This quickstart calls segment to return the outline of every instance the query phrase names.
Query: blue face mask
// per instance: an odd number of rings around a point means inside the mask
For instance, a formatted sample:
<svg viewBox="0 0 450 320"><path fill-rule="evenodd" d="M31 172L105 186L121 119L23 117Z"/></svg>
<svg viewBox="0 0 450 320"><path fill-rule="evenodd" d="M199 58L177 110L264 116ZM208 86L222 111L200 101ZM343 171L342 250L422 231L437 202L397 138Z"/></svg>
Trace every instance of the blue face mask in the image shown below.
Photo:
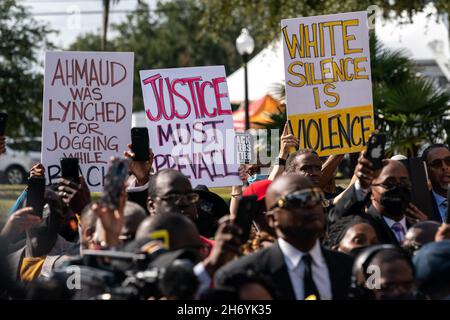
<svg viewBox="0 0 450 320"><path fill-rule="evenodd" d="M247 179L247 180L249 184L251 184L257 181L264 180L265 180L270 176L268 175L259 174L255 174L251 176Z"/></svg>

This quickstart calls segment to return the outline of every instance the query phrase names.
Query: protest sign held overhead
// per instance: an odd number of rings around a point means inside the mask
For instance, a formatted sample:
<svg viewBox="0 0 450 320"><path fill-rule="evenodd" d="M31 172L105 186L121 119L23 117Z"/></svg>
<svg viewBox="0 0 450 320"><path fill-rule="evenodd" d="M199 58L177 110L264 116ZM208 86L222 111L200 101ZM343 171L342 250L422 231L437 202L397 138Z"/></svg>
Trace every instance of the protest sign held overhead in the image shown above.
<svg viewBox="0 0 450 320"><path fill-rule="evenodd" d="M374 128L369 43L367 20L367 12L357 12L282 20L281 27L285 66L286 99L288 116L293 133L299 140L301 148L315 149L320 156L360 151L364 149L367 141Z"/></svg>
<svg viewBox="0 0 450 320"><path fill-rule="evenodd" d="M233 127L231 106L229 100L224 66L212 66L210 67L176 68L172 69L146 70L140 71L140 75L151 147L154 154L153 169L157 172L166 168L173 168L183 173L191 180L193 185L203 184L209 187L229 186L241 184L238 174L238 164L236 151L235 134Z"/></svg>
<svg viewBox="0 0 450 320"><path fill-rule="evenodd" d="M46 168L46 174L47 182L52 183L60 176L60 158L67 157L74 157L79 159L80 169L91 191L102 191L109 160L112 156L122 156L130 140L133 87L133 75L134 53L93 52L47 52L45 62L45 78L43 112L42 147L42 162Z"/></svg>

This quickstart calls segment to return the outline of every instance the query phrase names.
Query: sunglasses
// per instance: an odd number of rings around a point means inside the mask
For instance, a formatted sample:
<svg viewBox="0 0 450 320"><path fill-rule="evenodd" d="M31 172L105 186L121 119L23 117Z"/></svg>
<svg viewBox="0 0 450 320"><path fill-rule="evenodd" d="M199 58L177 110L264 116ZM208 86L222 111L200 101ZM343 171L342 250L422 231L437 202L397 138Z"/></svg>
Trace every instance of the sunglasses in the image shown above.
<svg viewBox="0 0 450 320"><path fill-rule="evenodd" d="M199 195L196 193L190 193L186 194L171 194L166 196L160 197L156 197L162 200L170 203L174 203L175 205L186 204L184 203L194 204L198 202L199 200Z"/></svg>
<svg viewBox="0 0 450 320"><path fill-rule="evenodd" d="M275 208L293 209L296 208L304 209L310 206L321 205L325 198L323 192L318 188L303 189L305 190L296 191L285 196L280 197L277 201L275 205L270 208L271 211Z"/></svg>
<svg viewBox="0 0 450 320"><path fill-rule="evenodd" d="M450 167L450 156L440 159L436 159L432 161L428 162L428 165L432 167L432 168L439 169L443 167L444 163L445 163L446 166Z"/></svg>

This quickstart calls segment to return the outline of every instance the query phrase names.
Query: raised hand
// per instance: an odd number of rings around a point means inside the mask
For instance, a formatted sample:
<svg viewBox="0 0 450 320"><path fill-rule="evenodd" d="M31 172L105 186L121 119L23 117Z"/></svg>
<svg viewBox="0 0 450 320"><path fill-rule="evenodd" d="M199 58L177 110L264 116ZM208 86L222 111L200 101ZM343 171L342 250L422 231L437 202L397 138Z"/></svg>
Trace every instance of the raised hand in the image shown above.
<svg viewBox="0 0 450 320"><path fill-rule="evenodd" d="M130 172L136 177L137 186L141 186L146 184L149 180L151 170L153 161L154 155L150 147L149 152L149 161L134 161L134 154L131 150L131 144L128 144L128 147L130 150L124 152L124 156L132 160L129 167Z"/></svg>

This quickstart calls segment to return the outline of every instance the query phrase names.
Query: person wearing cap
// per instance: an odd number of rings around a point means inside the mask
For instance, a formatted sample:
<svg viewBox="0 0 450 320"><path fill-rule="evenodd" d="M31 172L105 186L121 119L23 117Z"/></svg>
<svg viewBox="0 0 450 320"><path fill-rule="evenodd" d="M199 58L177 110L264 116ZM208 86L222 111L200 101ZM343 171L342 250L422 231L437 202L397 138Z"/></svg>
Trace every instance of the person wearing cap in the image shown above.
<svg viewBox="0 0 450 320"><path fill-rule="evenodd" d="M259 212L254 218L254 225L258 232L265 232L270 235L275 236L275 231L269 226L266 218L266 214L265 199L267 190L273 181L269 180L262 180L254 183L244 190L243 196L249 196L254 195L257 197L256 200L258 204Z"/></svg>

